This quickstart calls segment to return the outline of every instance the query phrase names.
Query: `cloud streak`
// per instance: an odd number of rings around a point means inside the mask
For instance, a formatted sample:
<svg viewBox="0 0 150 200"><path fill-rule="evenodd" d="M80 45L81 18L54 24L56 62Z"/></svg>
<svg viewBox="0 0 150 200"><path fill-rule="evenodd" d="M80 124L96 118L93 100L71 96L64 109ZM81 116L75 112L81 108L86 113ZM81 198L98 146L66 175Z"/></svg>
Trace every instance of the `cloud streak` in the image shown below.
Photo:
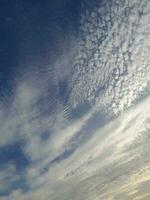
<svg viewBox="0 0 150 200"><path fill-rule="evenodd" d="M7 105L1 105L0 116L0 150L4 147L18 142L22 142L21 148L23 155L29 162L21 173L17 172L17 164L9 162L0 169L0 191L9 190L7 195L0 196L0 200L32 200L36 199L45 200L49 199L54 200L65 200L76 199L80 200L119 199L138 199L147 200L150 194L148 189L150 185L150 161L149 157L150 145L150 110L149 83L150 79L149 52L149 37L150 27L147 23L149 16L150 3L147 0L130 2L126 0L122 1L113 0L111 1L103 1L91 10L87 8L81 15L81 20L79 37L76 41L76 48L72 44L72 49L67 52L51 66L45 68L45 72L36 74L30 71L23 75L16 84L12 97L12 102ZM90 105L88 110L77 118L70 117L73 112L86 104ZM28 186L26 191L19 185L15 188L10 187L20 179ZM60 84L66 82L65 94L60 97L61 91ZM95 116L99 116L99 121L95 123ZM5 180L9 177L10 179L9 183Z"/></svg>

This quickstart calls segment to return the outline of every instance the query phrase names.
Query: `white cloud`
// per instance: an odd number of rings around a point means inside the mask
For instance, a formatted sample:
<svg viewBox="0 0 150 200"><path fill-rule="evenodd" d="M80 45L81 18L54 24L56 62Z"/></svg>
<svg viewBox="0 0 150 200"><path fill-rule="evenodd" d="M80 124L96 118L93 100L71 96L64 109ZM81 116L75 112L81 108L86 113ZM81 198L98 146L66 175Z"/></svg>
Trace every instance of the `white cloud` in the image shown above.
<svg viewBox="0 0 150 200"><path fill-rule="evenodd" d="M30 78L24 75L24 79L17 83L12 102L7 108L3 106L0 112L0 146L2 146L23 139L27 141L23 148L25 155L31 159L31 165L27 166L27 170L24 175L27 183L31 190L25 193L21 190L12 191L10 195L6 197L0 197L0 200L32 200L36 199L45 200L49 199L53 200L88 199L86 200L107 199L118 199L124 195L124 199L135 198L133 199L147 198L149 194L146 190L146 185L149 185L150 170L149 165L150 161L149 157L150 103L150 98L143 97L137 105L130 108L142 92L144 93L149 81L150 74L149 59L149 27L146 23L149 16L149 6L148 1L133 1L131 2L114 0L95 8L92 12L87 10L81 17L81 34L84 39L79 41L77 56L73 58L74 52L66 53L63 54L67 54L53 65L51 69L47 68L47 75L38 76L38 80L30 74ZM129 107L130 109L116 118L109 118L109 123L104 126L100 124L98 128L87 130L86 126L93 118L95 113L105 110L104 118L108 116L110 112L117 114ZM52 164L50 162L62 155L68 148L72 148L70 141L79 134L88 134L91 130L93 135L81 144L78 139L73 142L77 145L76 151L66 158ZM82 102L90 101L92 109L76 120L70 119L68 113L72 107L77 106ZM64 105L58 100L59 86L59 82L67 78L68 84L68 91L71 91L68 105ZM9 169L0 172L1 187L7 189L7 184L4 180ZM41 137L45 132L49 132L49 137L44 142ZM71 60L69 59L74 59L74 64L69 68ZM18 177L12 173L13 178ZM141 19L138 17L142 13ZM127 64L127 74L125 68Z"/></svg>
<svg viewBox="0 0 150 200"><path fill-rule="evenodd" d="M149 162L149 138L150 122L149 124L150 116L149 105L150 99L147 98L130 110L100 129L95 131L93 129L93 137L87 142L80 146L76 152L66 159L58 163L49 166L49 170L44 174L36 173L39 163L28 169L31 173L26 177L32 189L29 193L21 194L20 199L22 198L27 200L39 198L45 200L49 198L53 200L62 199L66 200L70 198L85 199L118 199L123 194L124 199L135 198L146 198L149 194L147 190L150 173ZM34 170L36 177L32 177Z"/></svg>
<svg viewBox="0 0 150 200"><path fill-rule="evenodd" d="M76 106L82 102L86 102L87 101L91 103L95 102L99 105L100 109L104 109L107 113L112 112L116 114L124 110L132 105L146 87L150 78L149 56L150 32L150 27L147 23L149 16L150 3L146 0L142 1L121 1L114 0L112 1L103 1L101 7L97 6L91 11L87 11L82 15L81 26L81 38L79 47L74 62L74 73L72 79L72 92L70 99L72 106Z"/></svg>

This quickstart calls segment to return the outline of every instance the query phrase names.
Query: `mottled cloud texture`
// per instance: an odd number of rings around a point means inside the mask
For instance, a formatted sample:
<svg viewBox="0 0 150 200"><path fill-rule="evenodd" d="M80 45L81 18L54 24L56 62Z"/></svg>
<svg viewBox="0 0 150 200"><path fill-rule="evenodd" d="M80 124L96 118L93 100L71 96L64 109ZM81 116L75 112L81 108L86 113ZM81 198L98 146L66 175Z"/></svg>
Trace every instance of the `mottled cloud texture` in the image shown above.
<svg viewBox="0 0 150 200"><path fill-rule="evenodd" d="M104 1L91 10L93 11L86 10L82 16L81 14L81 37L78 50L74 62L74 73L72 79L72 93L70 100L75 107L78 103L87 101L91 103L97 102L101 108L104 106L107 111L117 113L132 105L135 100L147 85L150 76L149 61L150 63L149 52L150 39L149 35L150 31L150 27L148 23L150 5L148 1L119 1L115 0L113 1Z"/></svg>
<svg viewBox="0 0 150 200"><path fill-rule="evenodd" d="M22 142L20 147L23 155L28 161L22 170L18 169L19 162L7 162L4 166L0 168L0 191L7 191L6 194L0 196L0 200L118 200L150 200L150 98L149 94L150 78L150 26L149 22L150 14L150 2L146 0L134 0L130 1L126 0L112 0L110 1L97 1L92 9L83 4L83 9L80 20L79 35L76 41L68 51L51 66L48 66L44 72L26 72L16 83L8 105L4 101L3 97L1 97L0 110L0 148ZM80 113L85 104L88 108L84 113ZM61 97L62 84L64 84L65 92ZM77 111L79 116L72 115Z"/></svg>

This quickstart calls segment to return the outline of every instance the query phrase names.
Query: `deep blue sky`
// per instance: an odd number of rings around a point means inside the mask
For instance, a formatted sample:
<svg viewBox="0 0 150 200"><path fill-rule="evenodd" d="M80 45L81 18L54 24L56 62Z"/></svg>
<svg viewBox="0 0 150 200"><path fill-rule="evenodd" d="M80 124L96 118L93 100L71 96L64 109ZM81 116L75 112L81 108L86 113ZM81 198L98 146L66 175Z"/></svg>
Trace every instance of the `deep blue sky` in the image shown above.
<svg viewBox="0 0 150 200"><path fill-rule="evenodd" d="M83 1L90 2L90 0L1 0L0 3L0 103L3 102L7 105L11 100L11 95L13 99L14 85L15 81L23 70L27 71L40 70L59 58L63 52L63 48L69 48L69 38L75 38L71 35L78 36L78 26L80 14L82 7L81 5ZM19 180L13 182L9 188L4 191L0 191L0 196L7 195L14 189L21 188L26 189L24 178L22 174L24 174L27 168L32 162L25 154L22 141L18 140L16 142L0 147L0 170L4 169L11 163L15 165L16 169L16 173L20 175ZM64 103L63 95L65 94L66 83L60 81L60 90L58 95L55 95L56 91L50 90L53 94L53 98L57 98ZM67 158L75 150L76 146L63 152L50 163L52 164ZM90 106L86 105L70 114L70 117L77 118L85 113ZM47 99L50 99L47 93L47 96L40 99L36 106L43 104L42 111L47 113ZM49 133L45 132L42 139L45 140L49 137ZM54 108L56 105L52 103ZM0 133L5 135L5 132ZM46 104L44 101L46 97Z"/></svg>
<svg viewBox="0 0 150 200"><path fill-rule="evenodd" d="M1 0L0 3L0 69L0 94L7 96L7 92L11 89L12 82L12 77L15 77L14 73L21 67L32 67L28 65L35 61L34 66L35 68L42 63L43 67L48 62L54 57L56 57L61 54L60 45L67 40L68 34L76 34L80 10L82 1L78 0L15 0Z"/></svg>
<svg viewBox="0 0 150 200"><path fill-rule="evenodd" d="M21 68L29 69L34 66L36 70L51 62L58 57L61 53L60 47L67 41L68 35L77 34L78 32L78 21L80 12L81 4L81 0L11 0L1 0L0 3L0 100L7 102L13 92L13 85L15 80L18 76L18 74L21 70ZM31 161L26 158L22 149L22 143L18 141L18 143L11 144L0 148L0 169L6 166L11 163L15 164L18 173L24 171ZM21 182L14 182L16 188L24 182L20 180ZM4 191L4 193L0 193L0 195L7 194L8 191Z"/></svg>

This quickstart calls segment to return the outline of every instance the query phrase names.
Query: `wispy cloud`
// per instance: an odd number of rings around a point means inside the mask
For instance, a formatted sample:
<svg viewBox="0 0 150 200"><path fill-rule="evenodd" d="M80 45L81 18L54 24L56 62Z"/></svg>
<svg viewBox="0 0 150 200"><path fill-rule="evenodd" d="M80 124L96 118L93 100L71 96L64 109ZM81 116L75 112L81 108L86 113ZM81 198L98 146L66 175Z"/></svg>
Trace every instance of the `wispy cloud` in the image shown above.
<svg viewBox="0 0 150 200"><path fill-rule="evenodd" d="M146 190L146 185L148 184L150 173L149 168L149 156L148 158L149 150L149 132L150 126L149 122L150 116L148 111L150 99L148 98L129 111L125 113L105 126L93 133L93 137L87 142L78 148L79 149L69 157L53 165L49 165L48 169L45 173L41 173L38 170L40 163L34 164L28 168L28 175L26 175L26 179L30 187L34 189L29 192L24 194L20 191L16 191L10 195L10 199L34 199L38 198L45 199L51 198L52 199L68 199L74 195L79 199L87 198L88 199L94 199L98 198L103 199L117 199L121 195L125 194L125 199L131 198L135 196L146 195L150 195ZM141 188L144 183L147 184ZM38 148L42 148L40 144ZM46 155L48 160L50 158Z"/></svg>
<svg viewBox="0 0 150 200"><path fill-rule="evenodd" d="M145 0L141 2L137 0L130 2L126 0L122 1L113 0L102 2L90 11L90 9L82 13L79 38L76 44L76 52L72 44L72 51L68 51L51 66L46 68L44 72L34 73L30 71L19 79L15 86L14 92L11 97L12 101L7 106L1 103L0 118L0 151L3 147L22 142L21 149L24 157L29 161L20 174L17 170L17 163L8 162L4 164L0 171L0 190L7 190L8 194L0 198L0 200L32 200L36 199L45 200L49 199L54 200L86 199L88 200L111 199L148 199L150 194L148 190L150 177L150 162L149 155L150 147L149 143L150 121L150 101L148 87L150 75L149 56L149 36L150 28L147 24L150 6L149 2ZM88 102L91 106L87 111L76 119L69 117L80 105ZM10 186L19 180L24 181L27 187L26 192L22 189L21 184L14 188ZM66 82L65 95L60 98L61 91L60 84ZM99 117L101 122L97 122L96 127L92 125L95 115ZM114 118L114 114L119 115ZM9 183L6 181L9 177ZM105 124L101 123L105 120Z"/></svg>

